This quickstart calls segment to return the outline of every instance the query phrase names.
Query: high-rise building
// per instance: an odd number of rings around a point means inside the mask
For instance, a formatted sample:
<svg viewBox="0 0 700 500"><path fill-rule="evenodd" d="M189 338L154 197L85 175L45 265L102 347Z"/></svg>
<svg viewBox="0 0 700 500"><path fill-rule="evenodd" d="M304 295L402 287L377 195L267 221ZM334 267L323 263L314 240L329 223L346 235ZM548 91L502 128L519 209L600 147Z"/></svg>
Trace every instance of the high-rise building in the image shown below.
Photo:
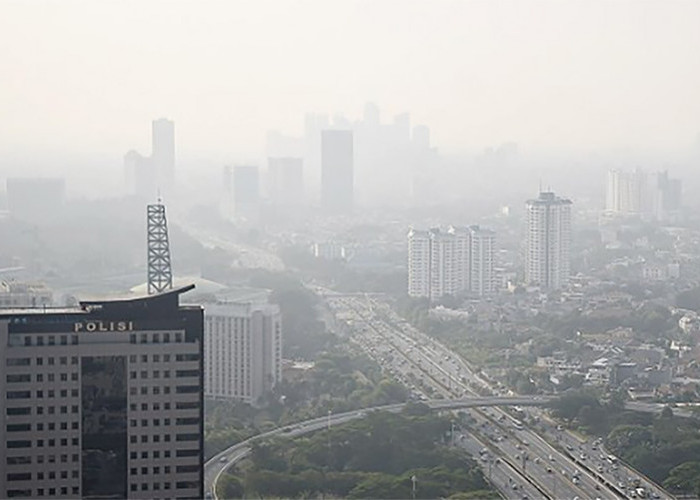
<svg viewBox="0 0 700 500"><path fill-rule="evenodd" d="M278 158L268 158L268 193L272 202L277 205L289 206L300 205L303 201L304 194L303 177L303 158L280 157Z"/></svg>
<svg viewBox="0 0 700 500"><path fill-rule="evenodd" d="M437 299L443 296L463 293L476 296L486 296L496 292L496 283L494 271L495 233L477 226L465 227L453 227L445 233L436 228L425 231L411 229L408 234L408 296Z"/></svg>
<svg viewBox="0 0 700 500"><path fill-rule="evenodd" d="M175 177L175 149L174 122L164 118L152 121L152 160L156 173L159 185L159 188L167 190L173 186Z"/></svg>
<svg viewBox="0 0 700 500"><path fill-rule="evenodd" d="M627 172L613 169L608 171L605 208L607 212L626 215L637 215L648 212L647 180L645 172L640 169L636 169L632 172Z"/></svg>
<svg viewBox="0 0 700 500"><path fill-rule="evenodd" d="M260 397L271 390L281 378L282 332L279 307L275 305L264 303L231 303L205 304L205 393L207 397L236 399L253 404L257 403Z"/></svg>
<svg viewBox="0 0 700 500"><path fill-rule="evenodd" d="M495 234L493 231L475 226L469 227L469 249L468 272L468 281L467 288L471 294L479 296L487 296L493 294L496 289L496 282L494 269L495 241Z"/></svg>
<svg viewBox="0 0 700 500"><path fill-rule="evenodd" d="M130 150L124 157L124 162L125 178L128 194L135 195L143 200L152 200L156 199L158 191L158 184L155 167L151 158L145 157L136 151Z"/></svg>
<svg viewBox="0 0 700 500"><path fill-rule="evenodd" d="M571 214L572 201L558 197L552 192L541 192L538 198L526 201L526 252L525 281L529 284L536 285L547 290L558 289L567 283L570 275Z"/></svg>
<svg viewBox="0 0 700 500"><path fill-rule="evenodd" d="M669 178L668 171L659 172L654 175L651 195L652 201L652 211L653 215L657 220L666 222L678 217L680 213L682 205L682 184L680 179Z"/></svg>
<svg viewBox="0 0 700 500"><path fill-rule="evenodd" d="M353 206L354 179L353 168L354 164L353 153L353 133L349 130L323 130L322 135L322 154L321 162L322 168L321 191L321 206L325 213L334 214L348 214L352 212Z"/></svg>
<svg viewBox="0 0 700 500"><path fill-rule="evenodd" d="M179 306L179 295L195 287L191 286L143 298L79 303L79 307L55 309L0 309L0 342L3 346L0 363L0 396L3 402L3 424L0 428L0 464L0 497L61 498L203 498L203 312L200 306Z"/></svg>
<svg viewBox="0 0 700 500"><path fill-rule="evenodd" d="M259 170L257 166L249 165L237 165L233 167L232 176L233 217L239 221L257 224L260 217L260 193Z"/></svg>

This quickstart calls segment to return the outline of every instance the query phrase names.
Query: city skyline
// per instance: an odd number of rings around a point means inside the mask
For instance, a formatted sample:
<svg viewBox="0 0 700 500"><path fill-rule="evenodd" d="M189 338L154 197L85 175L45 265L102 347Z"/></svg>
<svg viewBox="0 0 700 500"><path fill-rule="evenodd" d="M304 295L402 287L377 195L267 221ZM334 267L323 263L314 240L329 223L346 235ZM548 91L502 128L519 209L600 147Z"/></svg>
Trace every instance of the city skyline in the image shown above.
<svg viewBox="0 0 700 500"><path fill-rule="evenodd" d="M692 146L699 134L700 99L694 91L700 84L700 64L693 55L700 39L693 21L700 17L698 2L504 2L444 2L439 10L423 2L388 3L306 1L298 5L264 2L210 2L193 11L190 2L156 3L118 4L96 7L85 2L39 3L47 15L35 16L35 5L9 1L0 6L0 40L6 48L3 67L14 77L1 81L0 154L11 153L27 159L42 152L89 153L148 149L143 124L154 116L169 116L177 122L184 156L236 154L253 156L263 149L265 131L272 128L298 135L303 126L301 116L310 111L338 112L354 118L366 100L380 103L389 115L410 111L418 122L430 124L434 143L446 151L474 150L512 140L532 150L571 149L618 149L671 150ZM271 31L289 42L281 46L266 38ZM219 65L222 58L238 61L235 65Z"/></svg>

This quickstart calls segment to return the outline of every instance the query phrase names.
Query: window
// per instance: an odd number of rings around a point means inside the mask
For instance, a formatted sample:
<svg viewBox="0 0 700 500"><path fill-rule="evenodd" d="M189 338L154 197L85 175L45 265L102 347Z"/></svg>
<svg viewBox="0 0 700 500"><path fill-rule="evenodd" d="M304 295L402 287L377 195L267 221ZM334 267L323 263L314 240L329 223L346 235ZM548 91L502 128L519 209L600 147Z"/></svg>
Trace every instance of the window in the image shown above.
<svg viewBox="0 0 700 500"><path fill-rule="evenodd" d="M15 383L30 382L31 378L30 374L7 374L6 379L7 383Z"/></svg>
<svg viewBox="0 0 700 500"><path fill-rule="evenodd" d="M6 413L8 416L15 415L30 415L31 413L31 409L32 408L28 407L8 408L6 409Z"/></svg>
<svg viewBox="0 0 700 500"><path fill-rule="evenodd" d="M30 358L7 358L6 362L6 366L29 366L30 364ZM42 358L37 358L37 361L41 359ZM39 363L37 362L37 364L41 364Z"/></svg>

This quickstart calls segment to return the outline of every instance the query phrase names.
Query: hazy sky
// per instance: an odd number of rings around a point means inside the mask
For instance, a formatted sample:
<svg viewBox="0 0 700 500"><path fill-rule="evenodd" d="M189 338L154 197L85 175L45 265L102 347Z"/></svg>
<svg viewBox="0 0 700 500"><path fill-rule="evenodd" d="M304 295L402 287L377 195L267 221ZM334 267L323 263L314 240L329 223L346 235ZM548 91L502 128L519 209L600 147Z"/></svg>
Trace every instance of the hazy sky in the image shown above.
<svg viewBox="0 0 700 500"><path fill-rule="evenodd" d="M446 151L468 150L513 139L526 148L684 148L698 137L700 122L700 0L616 1L589 0L515 1L331 1L45 1L3 0L0 4L0 151L30 157L43 151L121 155L132 147L150 153L150 119L165 116L175 120L179 155L261 156L266 129L276 129L299 135L306 111L340 111L352 118L360 117L365 100L378 103L386 121L395 113L410 110L414 122L430 125L434 144Z"/></svg>

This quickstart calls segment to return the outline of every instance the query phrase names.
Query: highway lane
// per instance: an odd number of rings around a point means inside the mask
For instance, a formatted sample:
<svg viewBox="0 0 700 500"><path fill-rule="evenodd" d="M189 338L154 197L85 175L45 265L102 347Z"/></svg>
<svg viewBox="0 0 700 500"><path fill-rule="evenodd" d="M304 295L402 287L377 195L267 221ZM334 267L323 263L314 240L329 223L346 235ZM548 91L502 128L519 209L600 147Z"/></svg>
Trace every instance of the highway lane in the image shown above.
<svg viewBox="0 0 700 500"><path fill-rule="evenodd" d="M395 315L387 306L377 305L375 299L351 297L345 297L337 300L335 310L353 310L357 316L356 327L362 328L370 340L365 340L365 346L385 356L376 359L393 374L398 373L397 378L405 382L406 373L390 359L387 363L388 354L397 352L409 360L413 367L423 371L423 375L410 372L411 376L425 383L432 383L435 393L445 397L452 397L475 390L493 391L493 386L481 377L475 375L466 362L445 347L416 330ZM556 449L532 431L525 431L529 434L526 441L530 446L534 444L540 454L552 455L558 462L566 465L563 469L572 471L579 470L576 488L571 488L570 494L584 498L613 498L617 493L604 486L612 481L595 468L591 470L585 467L580 467L575 456L571 456ZM668 493L653 485L637 472L630 469L629 472L643 484L649 484L650 490L655 491L662 497L670 497ZM372 340L373 335L366 330L372 330L382 341ZM390 345L391 349L382 349L378 344L382 342ZM624 495L632 496L630 489L618 491ZM421 387L412 387L417 393ZM556 493L561 496L561 490Z"/></svg>

